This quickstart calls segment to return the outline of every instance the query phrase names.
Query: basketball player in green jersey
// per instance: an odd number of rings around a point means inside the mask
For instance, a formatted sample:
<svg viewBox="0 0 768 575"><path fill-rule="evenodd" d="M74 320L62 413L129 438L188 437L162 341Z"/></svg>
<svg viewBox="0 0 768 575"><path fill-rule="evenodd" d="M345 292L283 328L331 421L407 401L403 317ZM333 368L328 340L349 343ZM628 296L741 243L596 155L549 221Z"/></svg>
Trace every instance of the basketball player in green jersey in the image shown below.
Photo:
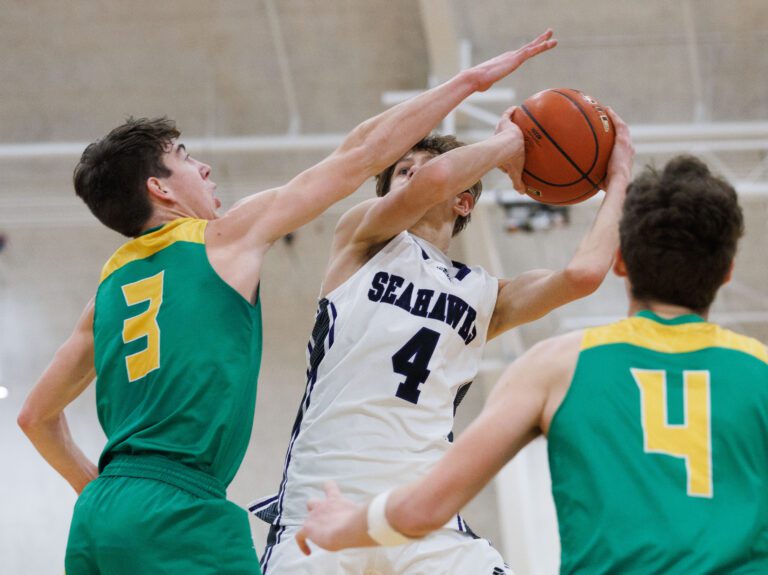
<svg viewBox="0 0 768 575"><path fill-rule="evenodd" d="M261 318L258 288L264 254L278 238L306 223L401 157L469 94L485 90L533 56L555 46L549 30L530 43L458 74L451 80L365 122L353 130L333 154L281 187L245 198L220 218L210 167L189 156L173 123L166 120L130 120L87 148L74 172L75 189L100 221L131 239L104 266L97 294L29 396L17 420L42 455L80 494L73 516L66 558L68 575L160 573L260 573L245 512L225 499L225 489L241 463L250 436L262 344ZM63 409L96 378L98 416L108 439L97 468L77 447L69 432ZM522 136L519 131L499 136L499 166L522 154Z"/></svg>
<svg viewBox="0 0 768 575"><path fill-rule="evenodd" d="M630 317L617 323L556 337L537 344L509 367L489 398L485 410L430 473L421 480L378 496L366 507L344 499L333 484L326 486L328 499L309 503L311 512L297 541L308 554L307 538L327 549L401 543L439 528L466 504L520 449L539 434L546 434L562 547L561 573L681 574L728 573L768 573L768 352L762 343L707 322L708 310L720 286L729 280L743 219L734 189L693 156L673 158L661 173L648 169L630 185L620 226L620 248L614 270L627 281Z"/></svg>

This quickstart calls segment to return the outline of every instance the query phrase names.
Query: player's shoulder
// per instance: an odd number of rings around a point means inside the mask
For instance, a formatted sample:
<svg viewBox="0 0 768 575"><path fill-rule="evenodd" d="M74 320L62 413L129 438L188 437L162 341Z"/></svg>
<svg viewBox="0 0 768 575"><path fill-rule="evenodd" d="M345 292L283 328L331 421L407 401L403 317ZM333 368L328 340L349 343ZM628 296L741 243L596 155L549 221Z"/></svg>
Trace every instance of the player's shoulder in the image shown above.
<svg viewBox="0 0 768 575"><path fill-rule="evenodd" d="M494 286L498 289L500 289L502 280L494 275L484 267L478 264L466 264L460 261L452 260L453 266L458 269L461 276L469 276L469 272L481 277L482 277L488 281L492 281ZM462 272L462 270L467 270Z"/></svg>
<svg viewBox="0 0 768 575"><path fill-rule="evenodd" d="M531 348L532 352L536 348L536 352L543 355L554 352L561 351L568 351L573 349L577 350L580 349L585 332L585 330L578 330L550 337L539 342Z"/></svg>
<svg viewBox="0 0 768 575"><path fill-rule="evenodd" d="M541 341L532 346L515 364L521 375L527 379L527 384L537 388L546 398L547 406L542 416L542 428L547 432L552 416L556 411L567 392L576 369L584 331L576 331L552 337Z"/></svg>
<svg viewBox="0 0 768 575"><path fill-rule="evenodd" d="M731 330L715 324L711 324L714 328L716 332L716 336L719 346L733 351L742 353L753 357L759 360L764 364L768 364L768 346L762 342L752 337Z"/></svg>
<svg viewBox="0 0 768 575"><path fill-rule="evenodd" d="M555 372L560 370L572 368L581 349L585 331L578 330L572 332L547 338L533 345L526 354L531 364L542 369Z"/></svg>
<svg viewBox="0 0 768 575"><path fill-rule="evenodd" d="M378 198L371 198L357 204L348 210L342 215L337 223L334 234L351 235L355 231L373 205L380 199Z"/></svg>
<svg viewBox="0 0 768 575"><path fill-rule="evenodd" d="M392 240L399 238L403 240L407 234L401 233L376 242L372 242L360 237L359 230L366 225L366 215L381 198L371 198L356 205L345 212L338 221L335 229L331 251L331 260L335 259L340 254L345 254L345 257L350 257L361 264L369 260L386 246L391 244Z"/></svg>

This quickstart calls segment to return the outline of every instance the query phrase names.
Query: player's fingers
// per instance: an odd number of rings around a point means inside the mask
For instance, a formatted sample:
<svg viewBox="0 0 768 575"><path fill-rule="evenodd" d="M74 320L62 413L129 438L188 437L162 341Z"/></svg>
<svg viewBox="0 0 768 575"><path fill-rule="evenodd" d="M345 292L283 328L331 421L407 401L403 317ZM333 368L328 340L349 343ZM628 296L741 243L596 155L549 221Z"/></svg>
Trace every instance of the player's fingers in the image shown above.
<svg viewBox="0 0 768 575"><path fill-rule="evenodd" d="M513 70L520 66L529 59L539 54L556 46L558 41L551 39L552 33L552 29L547 29L544 33L512 53L514 63Z"/></svg>
<svg viewBox="0 0 768 575"><path fill-rule="evenodd" d="M330 480L325 482L324 486L326 495L328 499L335 497L341 497L341 493L335 481Z"/></svg>
<svg viewBox="0 0 768 575"><path fill-rule="evenodd" d="M621 142L629 151L632 156L634 155L635 151L634 147L632 143L629 127L614 110L607 105L605 109L612 121L616 132L616 138L617 142Z"/></svg>
<svg viewBox="0 0 768 575"><path fill-rule="evenodd" d="M507 108L502 115L502 118L507 119L511 121L512 116L514 112L517 108L517 106L512 106L508 108Z"/></svg>
<svg viewBox="0 0 768 575"><path fill-rule="evenodd" d="M520 52L518 61L520 65L527 60L543 52L555 47L557 44L557 40L550 40L541 44L527 46Z"/></svg>
<svg viewBox="0 0 768 575"><path fill-rule="evenodd" d="M306 528L302 527L295 537L296 542L300 548L302 552L306 555L311 555L311 550L306 540L307 538L306 532Z"/></svg>
<svg viewBox="0 0 768 575"><path fill-rule="evenodd" d="M535 39L524 46L522 50L530 55L535 55L541 52L552 48L557 45L557 40L553 39L552 40L553 30L548 28L545 32L540 35Z"/></svg>
<svg viewBox="0 0 768 575"><path fill-rule="evenodd" d="M620 116L609 106L605 106L605 110L611 119L617 131L625 129L627 127L626 124Z"/></svg>
<svg viewBox="0 0 768 575"><path fill-rule="evenodd" d="M551 28L547 28L545 31L528 44L539 44L544 42L550 39L553 35L553 31Z"/></svg>
<svg viewBox="0 0 768 575"><path fill-rule="evenodd" d="M519 174L510 174L511 180L512 180L514 189L521 195L526 195L526 187Z"/></svg>
<svg viewBox="0 0 768 575"><path fill-rule="evenodd" d="M315 499L309 499L306 505L309 512L313 511L322 501L323 500Z"/></svg>
<svg viewBox="0 0 768 575"><path fill-rule="evenodd" d="M495 133L496 134L509 129L513 127L513 123L511 119L511 115L515 108L513 107L506 110L501 116L496 124Z"/></svg>

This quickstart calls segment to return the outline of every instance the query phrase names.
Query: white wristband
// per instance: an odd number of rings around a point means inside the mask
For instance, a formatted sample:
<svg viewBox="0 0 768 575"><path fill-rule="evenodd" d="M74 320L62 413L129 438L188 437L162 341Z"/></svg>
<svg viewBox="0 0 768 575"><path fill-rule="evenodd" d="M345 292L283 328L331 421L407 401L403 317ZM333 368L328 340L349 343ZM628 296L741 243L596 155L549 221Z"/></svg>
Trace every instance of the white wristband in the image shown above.
<svg viewBox="0 0 768 575"><path fill-rule="evenodd" d="M367 514L368 534L374 541L383 546L396 546L412 542L413 540L396 531L389 523L386 517L386 504L391 490L378 494L368 506Z"/></svg>

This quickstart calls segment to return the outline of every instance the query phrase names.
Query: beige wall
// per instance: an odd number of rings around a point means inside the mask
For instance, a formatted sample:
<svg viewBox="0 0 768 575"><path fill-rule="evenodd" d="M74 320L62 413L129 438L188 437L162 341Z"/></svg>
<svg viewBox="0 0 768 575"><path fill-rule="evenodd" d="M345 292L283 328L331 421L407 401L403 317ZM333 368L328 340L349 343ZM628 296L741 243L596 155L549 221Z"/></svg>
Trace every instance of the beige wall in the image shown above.
<svg viewBox="0 0 768 575"><path fill-rule="evenodd" d="M199 0L74 2L3 0L0 4L0 227L10 241L0 260L0 382L11 394L0 403L0 573L60 573L74 494L36 454L14 424L21 403L93 293L102 263L122 240L100 227L72 194L70 180L76 154L24 158L3 157L4 145L93 140L128 116L167 115L177 120L186 138L286 134L291 121L291 98L284 88L267 0L214 2ZM558 50L527 66L503 85L517 89L518 100L545 87L571 86L586 90L614 107L631 123L689 122L697 116L714 121L768 121L768 49L768 4L762 0L634 0L567 2L556 0L453 0L462 36L472 40L475 61L517 45L548 25L554 27L561 42ZM425 88L430 67L416 0L274 0L302 133L342 133L382 109L379 96L386 90ZM343 206L300 231L292 248L279 243L267 259L263 282L266 339L255 427L246 460L229 491L239 504L277 488L286 444L304 385L304 351L332 230ZM225 204L284 181L321 158L325 151L212 154L192 149L212 166ZM746 200L748 232L739 255L734 283L725 289L715 311L768 312L768 272L763 251L768 242L768 210L765 197ZM573 209L573 227L529 236L503 234L501 213L493 211L492 230L507 276L532 268L563 266L593 217L595 203ZM565 319L624 312L623 286L610 278L598 293L520 330L525 345L562 330ZM73 435L95 459L104 443L95 415L93 392L89 390L68 409ZM491 488L465 514L477 532L500 539L496 495ZM480 384L470 393L460 417L462 425L481 408L485 388ZM729 325L768 341L768 322ZM759 153L738 172L747 175L766 155ZM266 531L254 521L254 535L260 550ZM370 184L344 206L371 195ZM687 47L691 31L695 33L694 53ZM466 121L462 128L489 129Z"/></svg>

